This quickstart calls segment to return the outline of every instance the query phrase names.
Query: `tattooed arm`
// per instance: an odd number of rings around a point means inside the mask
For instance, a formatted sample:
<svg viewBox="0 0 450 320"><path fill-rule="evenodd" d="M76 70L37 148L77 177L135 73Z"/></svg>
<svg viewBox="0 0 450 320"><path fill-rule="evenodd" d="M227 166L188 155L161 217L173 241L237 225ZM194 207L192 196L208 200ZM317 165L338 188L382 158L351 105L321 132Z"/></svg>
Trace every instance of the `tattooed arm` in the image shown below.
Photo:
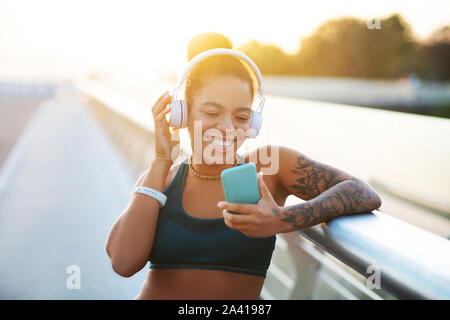
<svg viewBox="0 0 450 320"><path fill-rule="evenodd" d="M285 232L289 232L312 226L340 216L368 212L380 208L382 201L369 184L357 178L331 166L315 161L292 149L280 146L280 169L277 176L280 185L286 195L292 194L306 201L299 204L273 209L274 214L288 224Z"/></svg>

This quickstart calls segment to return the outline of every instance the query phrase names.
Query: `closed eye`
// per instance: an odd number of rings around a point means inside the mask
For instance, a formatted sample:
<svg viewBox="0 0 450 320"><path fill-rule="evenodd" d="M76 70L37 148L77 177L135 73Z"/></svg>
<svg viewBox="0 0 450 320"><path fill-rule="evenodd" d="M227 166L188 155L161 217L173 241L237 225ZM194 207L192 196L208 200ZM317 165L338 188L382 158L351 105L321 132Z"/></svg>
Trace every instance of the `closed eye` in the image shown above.
<svg viewBox="0 0 450 320"><path fill-rule="evenodd" d="M244 115L245 116L236 116L235 118L240 121L249 121L250 118L249 117ZM220 113L212 112L204 112L205 115L212 117L218 116L219 114Z"/></svg>

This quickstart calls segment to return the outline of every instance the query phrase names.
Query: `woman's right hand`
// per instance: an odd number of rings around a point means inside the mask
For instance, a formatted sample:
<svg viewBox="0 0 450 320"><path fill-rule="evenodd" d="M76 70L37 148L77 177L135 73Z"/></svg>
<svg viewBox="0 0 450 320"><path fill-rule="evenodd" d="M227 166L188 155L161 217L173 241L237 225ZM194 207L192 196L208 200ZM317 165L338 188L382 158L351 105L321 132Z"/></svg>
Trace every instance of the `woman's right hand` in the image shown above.
<svg viewBox="0 0 450 320"><path fill-rule="evenodd" d="M170 105L172 98L167 90L164 94L159 97L152 108L153 118L154 118L155 140L155 160L159 160L168 162L172 165L174 160L178 157L179 151L179 129L173 129L173 134L169 130L169 126L168 122L165 117L167 113L171 111ZM170 136L175 135L175 139L173 142ZM174 150L174 148L178 148L178 150Z"/></svg>

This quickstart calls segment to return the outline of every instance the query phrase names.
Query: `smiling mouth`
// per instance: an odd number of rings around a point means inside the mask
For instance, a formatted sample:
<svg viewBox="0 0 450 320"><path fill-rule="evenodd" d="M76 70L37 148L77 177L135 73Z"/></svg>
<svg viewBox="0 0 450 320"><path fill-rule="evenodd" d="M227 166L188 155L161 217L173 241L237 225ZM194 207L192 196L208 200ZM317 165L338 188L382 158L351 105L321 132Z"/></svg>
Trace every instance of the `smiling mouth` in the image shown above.
<svg viewBox="0 0 450 320"><path fill-rule="evenodd" d="M237 138L233 138L225 139L212 136L205 137L205 141L211 142L214 147L215 150L222 153L232 149L234 145Z"/></svg>

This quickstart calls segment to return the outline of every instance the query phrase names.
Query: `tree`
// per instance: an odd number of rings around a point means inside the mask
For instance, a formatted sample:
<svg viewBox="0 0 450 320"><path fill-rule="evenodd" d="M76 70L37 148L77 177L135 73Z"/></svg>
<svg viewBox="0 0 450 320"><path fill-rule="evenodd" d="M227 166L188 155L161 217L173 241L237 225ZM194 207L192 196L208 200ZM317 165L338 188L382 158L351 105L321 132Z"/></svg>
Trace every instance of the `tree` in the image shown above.
<svg viewBox="0 0 450 320"><path fill-rule="evenodd" d="M381 21L381 29L368 29L365 21L351 17L345 17L328 21L316 29L313 34L301 40L300 48L295 58L299 73L308 75L366 77L396 77L405 72L415 71L416 47L409 26L403 21L399 15L395 14Z"/></svg>
<svg viewBox="0 0 450 320"><path fill-rule="evenodd" d="M260 44L257 40L252 40L252 41L245 43L238 47L238 51L239 50L248 56L256 63L262 74L273 75L280 75L295 74L295 70L293 66L293 58L278 47L274 45L268 44Z"/></svg>
<svg viewBox="0 0 450 320"><path fill-rule="evenodd" d="M445 26L435 31L424 43L422 47L423 53L425 68L424 76L431 78L443 80L450 80L450 26Z"/></svg>

